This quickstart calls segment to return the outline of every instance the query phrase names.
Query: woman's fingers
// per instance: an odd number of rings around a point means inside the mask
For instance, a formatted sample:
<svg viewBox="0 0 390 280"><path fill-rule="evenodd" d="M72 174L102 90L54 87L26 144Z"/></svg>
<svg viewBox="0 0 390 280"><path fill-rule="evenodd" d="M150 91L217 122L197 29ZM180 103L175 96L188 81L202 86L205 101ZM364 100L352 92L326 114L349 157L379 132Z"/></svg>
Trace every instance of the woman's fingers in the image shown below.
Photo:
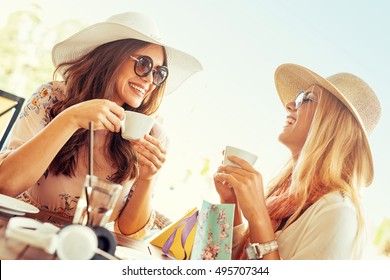
<svg viewBox="0 0 390 280"><path fill-rule="evenodd" d="M163 163L165 162L166 158L166 150L165 150L157 139L149 135L145 135L145 138L140 139L139 141L135 142L135 146L139 147L140 152L143 152L144 156L148 158L150 160L154 162L155 161L159 161Z"/></svg>
<svg viewBox="0 0 390 280"><path fill-rule="evenodd" d="M238 174L242 176L244 176L248 174L249 172L246 170L240 167L231 166L226 165L222 165L217 168L218 172L223 173L234 174L232 173Z"/></svg>
<svg viewBox="0 0 390 280"><path fill-rule="evenodd" d="M140 165L144 168L146 167L147 168L151 171L150 173L154 174L161 168L161 164L159 167L157 166L142 154L140 152L138 155L138 160Z"/></svg>
<svg viewBox="0 0 390 280"><path fill-rule="evenodd" d="M154 137L153 137L149 135L145 135L145 137L142 142L146 145L157 154L166 154L166 150L165 149L161 144L159 140Z"/></svg>
<svg viewBox="0 0 390 280"><path fill-rule="evenodd" d="M121 124L120 120L117 115L110 111L106 113L106 119L105 123L107 123L108 124L104 126L109 130L113 132L119 132L121 129Z"/></svg>
<svg viewBox="0 0 390 280"><path fill-rule="evenodd" d="M230 185L239 192L248 188L257 189L259 184L262 186L262 177L260 173L256 170L252 168L250 168L254 170L251 172L242 168L233 166L227 166L222 165L218 169L217 173L215 175L216 179L221 182L225 182Z"/></svg>
<svg viewBox="0 0 390 280"><path fill-rule="evenodd" d="M246 161L238 157L233 155L229 155L227 158L232 162L236 164L245 170L249 171L250 172L254 172L256 171L251 164L250 164Z"/></svg>
<svg viewBox="0 0 390 280"><path fill-rule="evenodd" d="M71 120L75 120L75 122L79 128L89 129L89 122L93 121L95 130L107 130L117 132L120 130L120 120L123 119L124 113L124 109L118 105L114 102L104 99L96 99L82 102L70 107L63 112L71 115Z"/></svg>
<svg viewBox="0 0 390 280"><path fill-rule="evenodd" d="M144 160L149 162L155 166L158 170L162 167L163 164L166 160L166 152L163 148L158 140L153 137L147 135L146 134L145 139L140 139L139 141L135 142L134 141L134 146L138 154L142 156Z"/></svg>
<svg viewBox="0 0 390 280"><path fill-rule="evenodd" d="M240 187L243 183L243 181L246 181L245 177L241 175L237 174L218 173L217 172L214 176L216 180L217 180L225 185L229 185L234 188L236 188Z"/></svg>
<svg viewBox="0 0 390 280"><path fill-rule="evenodd" d="M163 163L154 155L147 150L143 147L139 145L135 145L135 148L137 152L139 160L142 166L143 165L153 166L158 169L160 169L161 168Z"/></svg>
<svg viewBox="0 0 390 280"><path fill-rule="evenodd" d="M123 108L115 103L116 102L110 101L108 102L110 102L108 106L109 106L110 111L120 120L122 120L124 117L125 112L124 108Z"/></svg>
<svg viewBox="0 0 390 280"><path fill-rule="evenodd" d="M100 120L101 122L106 129L113 132L119 132L121 128L121 119L123 118L124 114L124 109L113 102L111 101L105 100L101 102L100 113L101 115Z"/></svg>

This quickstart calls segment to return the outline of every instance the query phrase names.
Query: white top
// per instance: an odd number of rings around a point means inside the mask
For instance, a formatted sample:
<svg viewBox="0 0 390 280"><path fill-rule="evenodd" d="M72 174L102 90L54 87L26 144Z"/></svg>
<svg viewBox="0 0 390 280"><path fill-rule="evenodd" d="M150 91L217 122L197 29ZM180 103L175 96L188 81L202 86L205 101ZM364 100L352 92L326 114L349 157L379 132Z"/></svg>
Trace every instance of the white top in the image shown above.
<svg viewBox="0 0 390 280"><path fill-rule="evenodd" d="M310 207L294 222L284 230L276 232L276 237L279 247L279 252L281 259L290 260L325 260L360 259L362 256L363 243L365 240L365 233L360 234L359 238L356 237L358 228L358 221L357 212L351 200L348 196L343 196L338 192L333 192L324 196ZM244 241L245 229L245 225L240 225L234 228L233 241L233 247L236 248ZM238 251L233 249L233 256L237 256Z"/></svg>

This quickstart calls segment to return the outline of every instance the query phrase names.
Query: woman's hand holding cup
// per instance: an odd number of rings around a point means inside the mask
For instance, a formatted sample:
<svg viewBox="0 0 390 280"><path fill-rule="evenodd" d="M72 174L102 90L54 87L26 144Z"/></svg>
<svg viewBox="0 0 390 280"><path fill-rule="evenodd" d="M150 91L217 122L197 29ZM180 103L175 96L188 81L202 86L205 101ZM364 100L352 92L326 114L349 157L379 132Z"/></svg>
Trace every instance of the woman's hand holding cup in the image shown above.
<svg viewBox="0 0 390 280"><path fill-rule="evenodd" d="M159 171L166 160L166 150L158 139L152 136L147 134L142 138L137 141L133 142L134 147L137 152L139 163L140 165L139 176L138 178L142 180L149 180Z"/></svg>
<svg viewBox="0 0 390 280"><path fill-rule="evenodd" d="M223 153L224 157L222 164L218 169L214 176L214 183L217 191L221 199L221 202L226 203L236 203L237 199L234 190L227 180L225 180L232 171L237 168L242 168L237 164L229 160L235 157L241 161L246 161L246 163L252 166L254 165L257 159L256 155L242 149L231 146L226 146L226 147Z"/></svg>
<svg viewBox="0 0 390 280"><path fill-rule="evenodd" d="M73 125L74 129L76 130L80 128L89 129L89 123L93 122L94 130L108 130L112 132L119 132L121 127L121 120L124 115L124 109L115 103L106 99L94 99L79 103L69 107L57 116L58 118L64 117L67 121L67 123Z"/></svg>

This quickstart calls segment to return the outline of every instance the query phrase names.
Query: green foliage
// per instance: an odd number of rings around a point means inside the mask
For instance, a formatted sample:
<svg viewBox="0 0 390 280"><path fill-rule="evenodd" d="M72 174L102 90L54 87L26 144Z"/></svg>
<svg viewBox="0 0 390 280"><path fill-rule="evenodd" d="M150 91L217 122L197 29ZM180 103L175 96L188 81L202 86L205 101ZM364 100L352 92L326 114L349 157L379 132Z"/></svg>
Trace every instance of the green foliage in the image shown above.
<svg viewBox="0 0 390 280"><path fill-rule="evenodd" d="M9 15L5 26L0 29L0 67L0 88L18 95L29 98L32 93L39 85L48 81L52 80L54 68L51 59L51 50L55 43L66 38L82 28L84 26L78 21L71 20L62 22L54 28L43 22L39 15L39 6L34 6L27 10L23 10L17 11Z"/></svg>
<svg viewBox="0 0 390 280"><path fill-rule="evenodd" d="M204 163L202 170L201 168L200 174L203 176L207 176L210 170L210 159L206 158L203 159Z"/></svg>
<svg viewBox="0 0 390 280"><path fill-rule="evenodd" d="M374 242L377 246L379 246L382 252L385 256L390 256L390 219L385 218L382 222L380 226L378 228Z"/></svg>

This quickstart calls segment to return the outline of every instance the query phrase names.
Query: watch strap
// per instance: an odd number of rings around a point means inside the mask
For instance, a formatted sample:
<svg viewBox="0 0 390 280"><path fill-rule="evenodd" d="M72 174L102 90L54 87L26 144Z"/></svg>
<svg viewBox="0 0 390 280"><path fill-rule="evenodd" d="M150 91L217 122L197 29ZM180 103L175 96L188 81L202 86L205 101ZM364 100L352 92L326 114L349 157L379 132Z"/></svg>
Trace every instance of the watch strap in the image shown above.
<svg viewBox="0 0 390 280"><path fill-rule="evenodd" d="M264 243L249 243L245 248L246 251L248 256L248 259L262 259L264 255L268 254L274 251L278 250L278 245L276 240L274 240Z"/></svg>

